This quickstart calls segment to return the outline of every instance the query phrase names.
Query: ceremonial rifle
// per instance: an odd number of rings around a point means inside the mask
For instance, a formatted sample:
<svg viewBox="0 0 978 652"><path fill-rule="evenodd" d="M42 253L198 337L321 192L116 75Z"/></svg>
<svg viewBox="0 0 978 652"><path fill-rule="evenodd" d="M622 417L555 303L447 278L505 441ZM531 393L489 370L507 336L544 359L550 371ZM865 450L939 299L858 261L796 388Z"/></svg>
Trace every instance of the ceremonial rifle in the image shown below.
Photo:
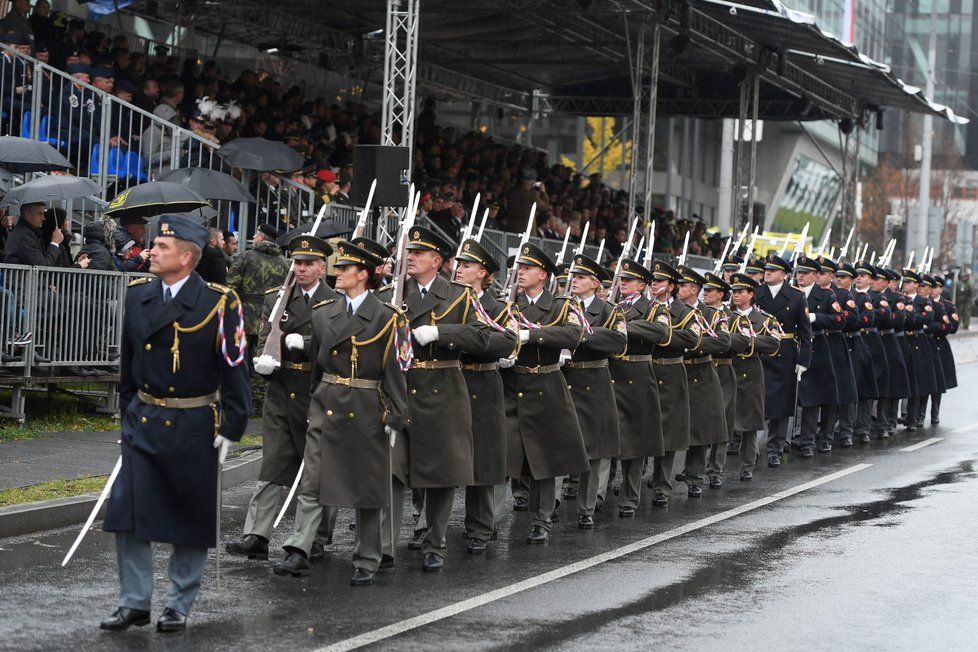
<svg viewBox="0 0 978 652"><path fill-rule="evenodd" d="M534 202L531 207L526 228L521 238L519 246L514 257L513 264L509 271L504 293L507 297L507 301L511 303L515 302L518 289L517 277L518 269L518 261L523 247L529 240L534 223L536 208L536 203Z"/></svg>
<svg viewBox="0 0 978 652"><path fill-rule="evenodd" d="M479 202L481 194L477 193L474 200L468 224L461 234L452 267L451 280L455 279L459 262L457 258L462 252L462 248L464 241L470 238L473 231Z"/></svg>
<svg viewBox="0 0 978 652"><path fill-rule="evenodd" d="M850 230L844 245L840 253L840 256L838 262L840 264L844 261L848 253L851 242L852 237L854 233L855 227L854 225Z"/></svg>
<svg viewBox="0 0 978 652"><path fill-rule="evenodd" d="M636 215L632 220L626 240L622 245L622 249L616 265L616 267L612 282L608 295L608 301L615 303L615 298L621 278L621 266L630 249L632 240L637 226L638 218Z"/></svg>
<svg viewBox="0 0 978 652"><path fill-rule="evenodd" d="M740 273L745 273L747 265L754 248L757 237L758 237L760 225L754 227L755 228L748 243L748 245L739 270Z"/></svg>
<svg viewBox="0 0 978 652"><path fill-rule="evenodd" d="M565 235L563 240L561 249L555 261L555 266L559 266L564 261L571 231L569 225L565 230ZM554 275L550 280L549 284L550 288L549 288L552 293L556 294L559 290L557 275Z"/></svg>

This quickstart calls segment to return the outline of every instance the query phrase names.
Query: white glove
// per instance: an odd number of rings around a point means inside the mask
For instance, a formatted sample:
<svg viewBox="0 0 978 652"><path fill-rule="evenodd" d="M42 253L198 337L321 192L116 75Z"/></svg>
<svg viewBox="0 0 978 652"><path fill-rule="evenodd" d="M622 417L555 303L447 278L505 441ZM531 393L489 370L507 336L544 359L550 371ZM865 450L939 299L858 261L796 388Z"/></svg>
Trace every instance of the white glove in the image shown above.
<svg viewBox="0 0 978 652"><path fill-rule="evenodd" d="M513 367L516 361L514 358L500 358L498 361L498 367L506 369Z"/></svg>
<svg viewBox="0 0 978 652"><path fill-rule="evenodd" d="M519 329L519 339L521 344L528 342L530 331L527 329Z"/></svg>
<svg viewBox="0 0 978 652"><path fill-rule="evenodd" d="M261 375L270 375L280 366L280 362L276 360L271 356L266 354L260 356L253 359L253 365L256 372Z"/></svg>
<svg viewBox="0 0 978 652"><path fill-rule="evenodd" d="M799 382L802 378L802 375L807 371L807 367L800 365L796 365L795 371L796 370L797 379Z"/></svg>
<svg viewBox="0 0 978 652"><path fill-rule="evenodd" d="M397 431L389 426L385 426L385 432L389 437L389 442L391 447L393 447L395 443L397 435Z"/></svg>
<svg viewBox="0 0 978 652"><path fill-rule="evenodd" d="M809 313L809 318L811 323L814 323L816 319L816 315L813 313Z"/></svg>
<svg viewBox="0 0 978 652"><path fill-rule="evenodd" d="M302 335L297 333L294 333L286 335L285 342L286 347L293 350L302 351L304 348L304 340Z"/></svg>
<svg viewBox="0 0 978 652"><path fill-rule="evenodd" d="M219 435L215 437L213 445L215 449L219 449L219 459L218 457L219 464L223 464L227 456L230 446L232 442L223 436Z"/></svg>
<svg viewBox="0 0 978 652"><path fill-rule="evenodd" d="M423 325L416 328L412 331L414 338L418 344L423 346L429 344L438 340L438 327L430 325Z"/></svg>

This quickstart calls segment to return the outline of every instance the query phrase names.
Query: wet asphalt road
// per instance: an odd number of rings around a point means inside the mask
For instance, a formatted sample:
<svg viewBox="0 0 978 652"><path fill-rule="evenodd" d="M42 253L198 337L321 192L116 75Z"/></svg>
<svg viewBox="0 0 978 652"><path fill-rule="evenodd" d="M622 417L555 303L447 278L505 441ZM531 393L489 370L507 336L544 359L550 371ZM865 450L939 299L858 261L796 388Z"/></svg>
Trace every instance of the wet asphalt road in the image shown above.
<svg viewBox="0 0 978 652"><path fill-rule="evenodd" d="M222 589L214 589L214 564L210 563L187 633L164 638L149 627L118 634L99 632L97 622L114 608L116 586L113 538L93 530L67 569L58 564L76 534L74 528L0 541L0 649L308 650L335 644L368 643L363 635L375 634L374 648L471 650L504 648L829 649L973 649L978 632L978 414L978 363L959 366L960 387L944 397L941 426L804 461L792 455L780 469L759 468L752 483L740 483L731 457L725 486L696 501L678 493L666 510L651 507L648 489L636 519L626 521L607 511L598 514L593 532L578 531L574 511L566 504L549 546L529 547L522 541L529 527L528 515L508 513L497 541L483 557L467 556L461 534L461 504L456 500L445 570L439 575L421 574L419 553L406 551L406 524L396 570L384 572L377 586L357 589L348 586L353 533L346 528L353 514L342 510L331 550L309 579L286 579L271 575L271 564L222 556ZM239 535L252 484L225 493L223 531L225 542ZM164 549L158 552L156 613L161 609ZM635 549L602 562L594 557L630 544ZM276 532L272 545L281 545L292 525L287 518ZM935 436L944 440L912 451L900 450ZM513 584L530 580L522 592Z"/></svg>

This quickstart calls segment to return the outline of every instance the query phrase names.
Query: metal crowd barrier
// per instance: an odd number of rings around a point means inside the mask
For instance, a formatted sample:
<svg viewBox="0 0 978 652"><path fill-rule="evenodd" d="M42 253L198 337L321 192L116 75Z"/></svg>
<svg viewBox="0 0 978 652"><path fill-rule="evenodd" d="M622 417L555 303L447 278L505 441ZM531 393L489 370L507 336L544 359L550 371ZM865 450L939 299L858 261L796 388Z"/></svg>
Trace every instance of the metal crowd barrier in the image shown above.
<svg viewBox="0 0 978 652"><path fill-rule="evenodd" d="M0 272L0 342L2 357L0 368L0 386L10 390L10 402L0 406L0 416L25 420L25 389L74 382L107 384L106 392L100 393L85 389L84 395L102 398L99 410L112 413L118 412L118 377L122 335L124 296L128 284L137 274L1 264ZM70 368L97 368L104 376L87 376L68 373Z"/></svg>
<svg viewBox="0 0 978 652"><path fill-rule="evenodd" d="M46 141L63 153L74 167L73 174L91 177L103 190L101 198L107 201L126 188L158 177L169 170L185 167L199 167L231 172L218 154L219 144L137 107L36 59L19 53L9 46L0 45L0 103L2 107L0 133ZM248 206L249 216L241 215L239 206L230 202L214 202L219 215L214 226L245 231L248 236L260 222L268 222L284 229L283 215L294 221L307 213L312 215L315 198L311 188L274 174L263 174L256 181L258 205Z"/></svg>

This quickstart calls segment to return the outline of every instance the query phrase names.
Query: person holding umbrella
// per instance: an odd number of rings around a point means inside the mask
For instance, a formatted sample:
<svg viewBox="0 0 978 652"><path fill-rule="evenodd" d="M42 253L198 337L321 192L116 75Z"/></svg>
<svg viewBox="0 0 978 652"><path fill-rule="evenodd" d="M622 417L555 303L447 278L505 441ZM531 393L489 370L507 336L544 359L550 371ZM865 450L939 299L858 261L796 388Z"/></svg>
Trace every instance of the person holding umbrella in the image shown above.
<svg viewBox="0 0 978 652"><path fill-rule="evenodd" d="M42 232L45 216L45 204L40 202L21 204L20 209L20 217L7 238L4 251L4 263L39 266L55 266L61 252L61 244L65 237L61 229L54 229L45 243Z"/></svg>

